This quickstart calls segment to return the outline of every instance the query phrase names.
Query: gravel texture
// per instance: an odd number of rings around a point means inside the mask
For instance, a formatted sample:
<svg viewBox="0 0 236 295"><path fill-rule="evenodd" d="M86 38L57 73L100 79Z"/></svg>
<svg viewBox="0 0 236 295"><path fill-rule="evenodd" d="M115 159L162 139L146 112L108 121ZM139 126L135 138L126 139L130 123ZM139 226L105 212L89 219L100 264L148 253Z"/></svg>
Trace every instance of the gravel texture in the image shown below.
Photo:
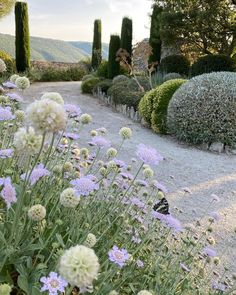
<svg viewBox="0 0 236 295"><path fill-rule="evenodd" d="M232 271L236 271L236 169L236 156L224 154L217 154L200 150L194 147L187 146L179 143L170 137L166 136L160 136L142 126L115 112L110 108L106 106L96 99L92 97L81 94L80 86L81 82L60 82L56 83L37 83L32 85L30 89L25 92L26 101L28 102L38 98L45 92L53 91L58 92L63 96L65 101L69 103L78 103L84 113L90 113L94 118L89 130L104 127L109 130L109 137L116 147L120 141L118 134L119 129L124 126L130 127L133 131L133 135L132 139L127 141L122 151L122 158L128 160L135 156L135 152L137 144L144 143L157 149L164 159L156 169L157 179L169 189L167 196L172 210L176 212L175 207L179 209L177 214L179 219L186 224L195 224L196 219L200 219L202 224L206 224L210 212L217 211L221 216L221 220L213 226L216 230L211 235L216 238L216 246L219 257L223 256L223 259ZM81 141L87 141L88 137L88 133L81 133ZM212 202L213 197L212 194L217 195L220 199L220 203Z"/></svg>

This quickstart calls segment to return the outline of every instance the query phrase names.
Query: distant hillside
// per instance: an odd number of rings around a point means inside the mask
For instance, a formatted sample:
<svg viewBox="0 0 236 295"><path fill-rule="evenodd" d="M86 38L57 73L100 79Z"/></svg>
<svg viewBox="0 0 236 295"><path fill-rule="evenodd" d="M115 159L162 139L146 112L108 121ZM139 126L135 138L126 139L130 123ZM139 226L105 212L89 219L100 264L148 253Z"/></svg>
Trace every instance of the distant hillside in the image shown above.
<svg viewBox="0 0 236 295"><path fill-rule="evenodd" d="M58 40L43 38L35 37L31 37L31 60L40 61L46 61L71 62L76 62L91 55L91 47L92 47L91 43L79 41L69 42ZM10 35L0 33L0 49L8 53L14 57L15 53L15 37ZM107 59L108 53L108 45L104 43L104 48L103 57Z"/></svg>

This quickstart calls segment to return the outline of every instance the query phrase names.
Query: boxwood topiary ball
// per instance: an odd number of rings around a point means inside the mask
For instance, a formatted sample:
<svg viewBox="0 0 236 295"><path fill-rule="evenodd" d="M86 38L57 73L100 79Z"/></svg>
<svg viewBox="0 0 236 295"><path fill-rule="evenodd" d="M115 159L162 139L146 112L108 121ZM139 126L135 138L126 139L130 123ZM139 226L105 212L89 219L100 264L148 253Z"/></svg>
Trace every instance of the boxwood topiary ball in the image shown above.
<svg viewBox="0 0 236 295"><path fill-rule="evenodd" d="M215 72L194 77L178 89L173 96L169 104L167 123L169 131L179 139L193 144L210 143L218 142L232 146L236 145L236 74L231 72Z"/></svg>

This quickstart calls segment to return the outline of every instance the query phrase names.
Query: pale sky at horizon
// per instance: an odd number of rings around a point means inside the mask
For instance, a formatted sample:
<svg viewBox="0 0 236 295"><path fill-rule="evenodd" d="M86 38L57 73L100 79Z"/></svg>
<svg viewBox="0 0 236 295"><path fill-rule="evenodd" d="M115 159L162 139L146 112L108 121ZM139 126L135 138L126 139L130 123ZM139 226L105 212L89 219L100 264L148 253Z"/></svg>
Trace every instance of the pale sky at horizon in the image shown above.
<svg viewBox="0 0 236 295"><path fill-rule="evenodd" d="M27 0L29 7L30 29L30 35L35 36L56 39L71 41L92 41L93 33L93 23L95 19L101 19L103 28L103 42L109 43L110 34L120 34L122 20L123 16L127 16L133 19L133 26L134 42L140 41L145 38L149 37L149 31L150 23L149 14L151 11L151 0L74 0ZM0 33L10 34L14 35L15 28L14 19L14 14L12 13L0 21Z"/></svg>

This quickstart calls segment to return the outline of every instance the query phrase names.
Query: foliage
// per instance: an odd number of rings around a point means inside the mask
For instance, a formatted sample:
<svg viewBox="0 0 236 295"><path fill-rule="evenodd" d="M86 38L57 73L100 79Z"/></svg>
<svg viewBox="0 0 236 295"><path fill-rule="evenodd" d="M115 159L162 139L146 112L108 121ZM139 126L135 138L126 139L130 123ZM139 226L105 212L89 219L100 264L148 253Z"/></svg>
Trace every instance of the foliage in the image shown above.
<svg viewBox="0 0 236 295"><path fill-rule="evenodd" d="M133 106L136 111L140 100L144 94L144 93L139 91L138 84L137 86L136 82L131 79L130 80L113 83L113 84L108 90L108 95L112 97L114 103L117 104L122 104L126 105L130 107Z"/></svg>
<svg viewBox="0 0 236 295"><path fill-rule="evenodd" d="M164 82L165 82L169 80L178 79L180 79L182 76L178 73L176 73L172 72L174 73L169 73L165 75L164 74L163 81Z"/></svg>
<svg viewBox="0 0 236 295"><path fill-rule="evenodd" d="M85 71L84 67L82 67L80 65L76 66L63 68L51 67L41 68L33 67L28 71L28 75L31 81L40 81L44 82L55 81L81 81L83 77L85 77L86 72Z"/></svg>
<svg viewBox="0 0 236 295"><path fill-rule="evenodd" d="M155 96L153 100L153 109L151 117L151 126L154 131L158 133L165 134L167 133L167 127L166 123L167 119L167 111L169 103L172 97L176 91L180 86L186 82L186 80L182 79L173 79L175 80L170 80L164 83L156 89Z"/></svg>
<svg viewBox="0 0 236 295"><path fill-rule="evenodd" d="M5 52L4 51L0 51L0 59L2 59L5 63L7 67L7 72L11 74L12 72L13 74L14 68L14 62L11 56Z"/></svg>
<svg viewBox="0 0 236 295"><path fill-rule="evenodd" d="M224 71L234 71L236 68L236 63L231 57L224 55L208 55L201 57L192 65L191 70L191 75L193 76L200 75L206 73Z"/></svg>
<svg viewBox="0 0 236 295"><path fill-rule="evenodd" d="M16 54L16 67L18 72L24 72L28 69L30 68L30 40L29 31L28 10L28 4L24 2L16 2L15 8L15 12L16 34L15 40Z"/></svg>
<svg viewBox="0 0 236 295"><path fill-rule="evenodd" d="M122 82L128 82L129 81L129 77L128 77L124 75L119 75L113 78L113 84L119 83Z"/></svg>
<svg viewBox="0 0 236 295"><path fill-rule="evenodd" d="M130 81L130 85L133 85L130 87L132 87L138 91L140 91L140 89L139 85L144 89L142 90L147 91L151 90L151 87L149 78L146 76L138 76L134 78L134 76ZM138 86L136 80L137 80L139 84Z"/></svg>
<svg viewBox="0 0 236 295"><path fill-rule="evenodd" d="M92 50L92 59L91 64L93 69L96 70L99 66L102 60L102 25L101 20L95 20L94 23L94 34Z"/></svg>
<svg viewBox="0 0 236 295"><path fill-rule="evenodd" d="M127 17L124 17L122 23L120 47L121 48L125 50L126 50L129 55L128 60L129 63L131 63L132 55L132 45L133 31L133 27L132 20Z"/></svg>
<svg viewBox="0 0 236 295"><path fill-rule="evenodd" d="M87 74L83 76L82 81L82 82L87 80L88 79L93 78L96 76L92 74Z"/></svg>
<svg viewBox="0 0 236 295"><path fill-rule="evenodd" d="M99 81L99 78L95 77L91 78L90 78L83 81L81 85L82 92L88 94L92 94L93 92L94 87L96 86Z"/></svg>
<svg viewBox="0 0 236 295"><path fill-rule="evenodd" d="M232 5L232 0L222 0L214 1L214 6L212 0L198 0L194 1L184 0L154 0L154 3L163 7L163 11L161 19L161 37L166 45L174 45L178 44L184 51L198 52L200 54L204 54L217 53L230 55L235 45L236 30L235 15L235 5Z"/></svg>
<svg viewBox="0 0 236 295"><path fill-rule="evenodd" d="M19 103L6 98L2 102L1 119L1 134L4 139L1 146L1 165L0 169L1 181L1 218L0 258L1 291L13 288L13 294L22 295L39 295L44 290L50 289L50 293L58 293L56 289L60 283L60 292L69 295L80 293L97 295L118 293L123 295L144 294L149 290L151 294L166 295L166 294L217 295L221 293L217 289L212 289L212 284L226 288L229 295L232 283L226 283L225 273L216 280L215 274L219 269L210 257L217 255L209 242L211 235L207 229L214 226L212 219L205 227L198 225L186 230L179 220L171 214L165 215L152 210L159 198L164 196L150 166L155 167L163 158L156 150L143 144L137 147L137 162L134 166L131 160L124 162L121 157L125 151L124 144L132 135L130 128L122 128L119 133L121 138L117 146L118 150L109 148L110 142L106 135L101 135L105 128L98 129L99 135L91 138L89 146L82 135L78 140L78 133L93 119L87 114L83 114L77 105L63 105L49 99L36 101L30 104L25 113L19 107ZM25 129L24 115L28 125ZM209 206L213 206L213 201L209 201ZM204 217L209 212L203 212ZM64 111L68 112L67 118ZM56 274L58 270L60 277Z"/></svg>
<svg viewBox="0 0 236 295"><path fill-rule="evenodd" d="M96 72L98 77L108 78L108 61L104 60L103 60L99 66L97 70L97 72Z"/></svg>
<svg viewBox="0 0 236 295"><path fill-rule="evenodd" d="M227 72L215 72L217 73L204 74L193 78L179 88L174 95L169 105L168 112L168 125L169 131L179 139L188 142L196 144L220 142L231 146L236 144L236 107L235 103L236 99L236 77L235 73Z"/></svg>
<svg viewBox="0 0 236 295"><path fill-rule="evenodd" d="M150 125L151 125L151 117L153 109L153 102L156 96L156 94L158 87L156 89L152 89L152 90L146 93L145 94L140 101L138 108L139 113L142 118Z"/></svg>
<svg viewBox="0 0 236 295"><path fill-rule="evenodd" d="M103 80L97 83L94 88L94 92L98 92L99 89L100 91L101 89L102 93L107 94L108 89L112 86L112 80L106 79L104 80Z"/></svg>
<svg viewBox="0 0 236 295"><path fill-rule="evenodd" d="M166 57L161 60L160 68L162 72L167 73L174 73L172 72L178 73L182 75L189 75L190 64L188 60L185 56L181 55L171 55Z"/></svg>
<svg viewBox="0 0 236 295"><path fill-rule="evenodd" d="M120 37L117 35L111 35L110 40L109 49L108 68L108 78L111 79L112 79L120 73L120 65L118 60L117 62L117 53L120 48Z"/></svg>
<svg viewBox="0 0 236 295"><path fill-rule="evenodd" d="M162 42L160 34L161 16L163 9L162 7L157 5L153 5L153 9L151 17L151 25L150 34L149 43L152 49L152 52L149 58L149 64L157 62L160 63L161 57L161 52Z"/></svg>
<svg viewBox="0 0 236 295"><path fill-rule="evenodd" d="M5 16L10 13L15 3L15 0L1 0L0 11L0 18L4 17Z"/></svg>

